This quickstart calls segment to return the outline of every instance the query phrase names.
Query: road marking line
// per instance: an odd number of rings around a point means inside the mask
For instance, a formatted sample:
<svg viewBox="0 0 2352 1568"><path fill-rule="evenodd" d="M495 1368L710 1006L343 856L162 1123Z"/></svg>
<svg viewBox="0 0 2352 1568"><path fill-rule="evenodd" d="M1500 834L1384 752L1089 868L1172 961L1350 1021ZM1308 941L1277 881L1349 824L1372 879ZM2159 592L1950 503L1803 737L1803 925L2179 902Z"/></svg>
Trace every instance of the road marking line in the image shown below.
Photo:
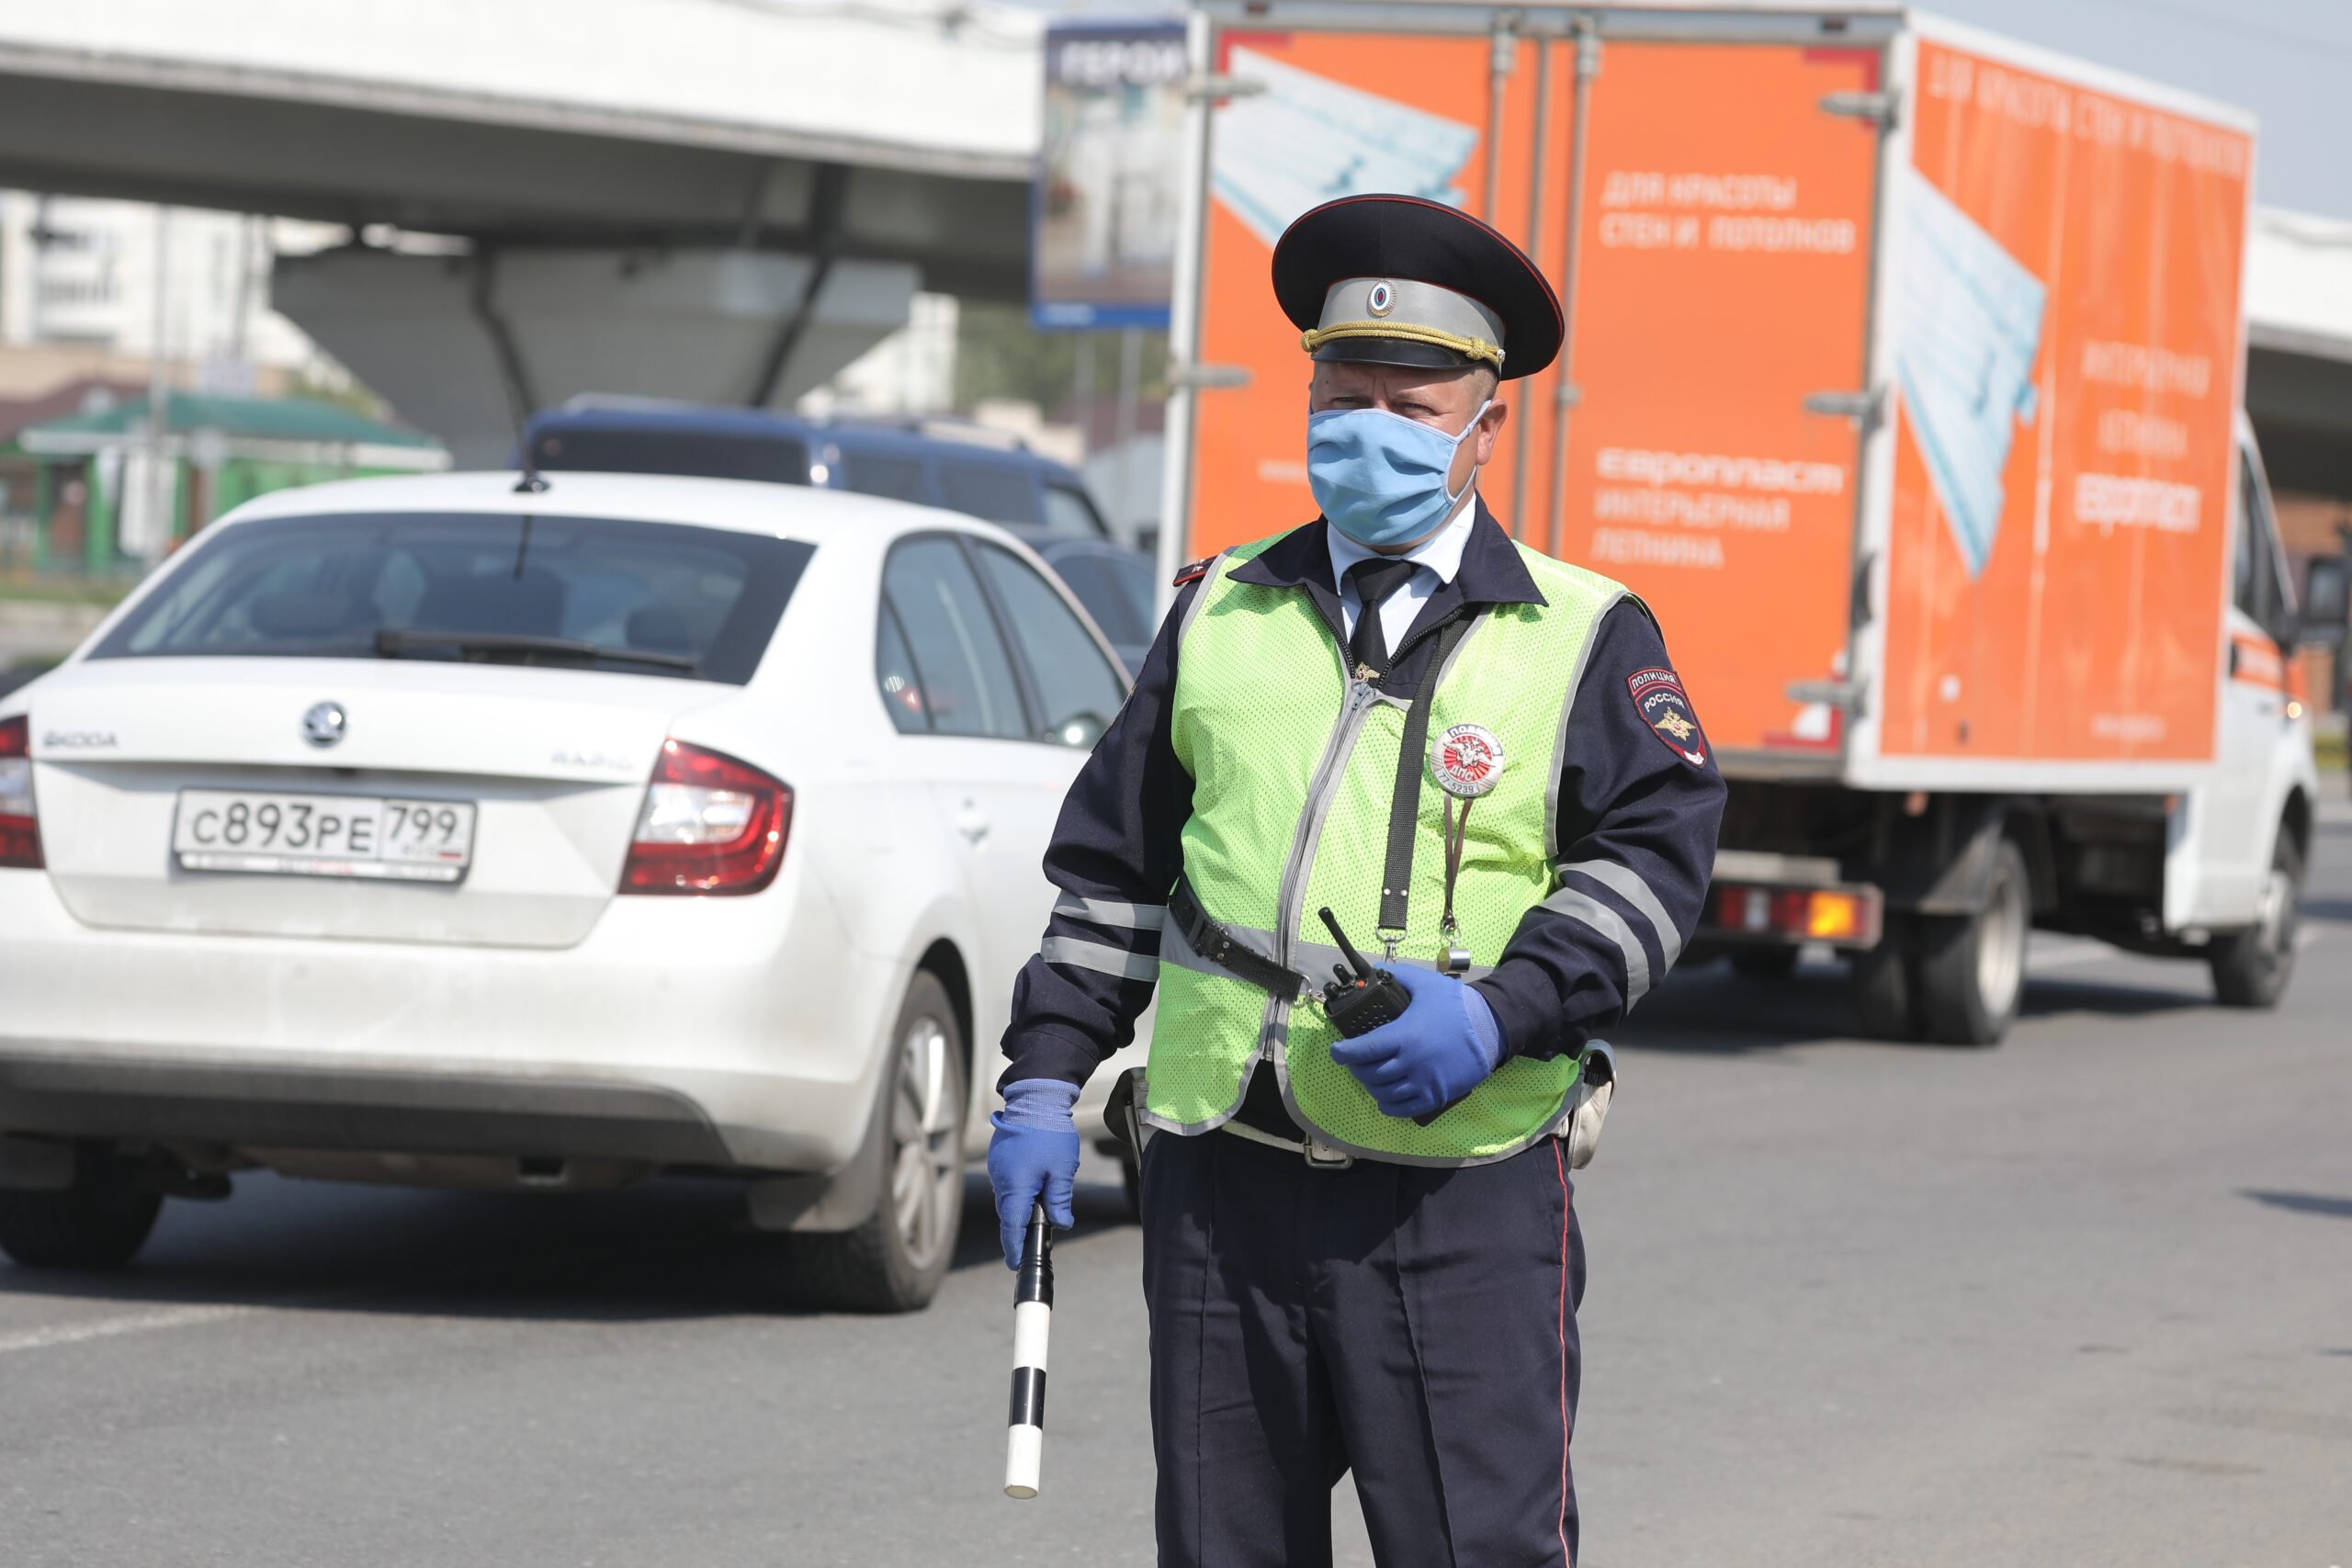
<svg viewBox="0 0 2352 1568"><path fill-rule="evenodd" d="M0 1354L52 1348L120 1335L190 1326L221 1319L249 1314L261 1309L246 1305L226 1304L186 1307L149 1313L107 1317L93 1321L33 1329L11 1335L0 1335Z"/></svg>

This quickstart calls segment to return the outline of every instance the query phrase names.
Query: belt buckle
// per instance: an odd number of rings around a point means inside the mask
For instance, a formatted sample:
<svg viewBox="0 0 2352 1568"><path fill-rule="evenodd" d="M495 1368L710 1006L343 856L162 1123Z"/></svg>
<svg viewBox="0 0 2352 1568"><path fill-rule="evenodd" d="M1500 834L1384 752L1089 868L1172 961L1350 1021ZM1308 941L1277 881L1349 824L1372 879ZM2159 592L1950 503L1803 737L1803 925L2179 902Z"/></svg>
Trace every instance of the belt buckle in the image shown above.
<svg viewBox="0 0 2352 1568"><path fill-rule="evenodd" d="M1349 1168L1355 1163L1355 1156L1351 1153L1332 1147L1310 1134L1304 1138L1302 1147L1306 1164L1312 1168L1336 1170Z"/></svg>

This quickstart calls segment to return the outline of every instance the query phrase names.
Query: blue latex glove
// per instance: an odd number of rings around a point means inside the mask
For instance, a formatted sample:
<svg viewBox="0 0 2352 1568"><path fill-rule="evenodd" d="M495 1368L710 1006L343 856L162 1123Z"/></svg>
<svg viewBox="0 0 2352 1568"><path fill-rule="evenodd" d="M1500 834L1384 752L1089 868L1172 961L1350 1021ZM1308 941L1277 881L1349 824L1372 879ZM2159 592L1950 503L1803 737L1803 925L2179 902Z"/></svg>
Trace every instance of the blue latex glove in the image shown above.
<svg viewBox="0 0 2352 1568"><path fill-rule="evenodd" d="M1073 1226L1074 1179L1080 1160L1080 1142L1071 1113L1080 1092L1078 1086L1053 1079L1025 1079L1005 1086L1005 1108L990 1118L994 1130L986 1163L997 1207L1007 1268L1017 1269L1034 1204L1042 1196L1052 1225L1065 1229Z"/></svg>
<svg viewBox="0 0 2352 1568"><path fill-rule="evenodd" d="M1402 1017L1359 1036L1334 1041L1332 1058L1351 1071L1386 1115L1402 1118L1431 1113L1467 1094L1493 1072L1503 1055L1500 1029L1483 996L1467 984L1428 969L1398 964L1391 971L1412 999Z"/></svg>

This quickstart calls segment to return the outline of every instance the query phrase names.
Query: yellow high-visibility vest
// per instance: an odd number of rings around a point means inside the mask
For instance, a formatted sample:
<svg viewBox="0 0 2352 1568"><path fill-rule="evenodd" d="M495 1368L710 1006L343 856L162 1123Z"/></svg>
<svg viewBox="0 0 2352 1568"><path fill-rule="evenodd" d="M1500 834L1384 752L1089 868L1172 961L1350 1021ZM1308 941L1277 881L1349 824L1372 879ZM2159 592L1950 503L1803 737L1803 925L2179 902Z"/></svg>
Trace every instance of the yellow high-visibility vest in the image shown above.
<svg viewBox="0 0 2352 1568"><path fill-rule="evenodd" d="M1321 980L1340 959L1315 913L1329 905L1351 937L1373 957L1392 804L1408 703L1354 678L1306 591L1233 581L1229 571L1276 542L1271 538L1226 551L1201 582L1182 633L1172 716L1173 749L1193 779L1193 815L1182 832L1184 874L1207 915L1264 956ZM1387 1115L1329 1052L1336 1034L1316 1002L1272 995L1195 954L1172 919L1162 933L1158 1013L1146 1075L1145 1120L1177 1134L1208 1131L1235 1114L1253 1061L1271 1065L1293 1117L1321 1141L1351 1153L1406 1163L1464 1164L1506 1157L1557 1127L1575 1089L1577 1060L1513 1058L1428 1127ZM1605 611L1627 592L1618 583L1517 547L1546 603L1481 607L1440 677L1429 723L1433 739L1458 723L1483 725L1501 740L1506 763L1498 784L1473 807L1453 908L1475 964L1494 964L1526 914L1558 884L1550 855L1561 751L1587 649ZM1443 897L1442 792L1423 775L1406 932L1393 962L1437 966Z"/></svg>

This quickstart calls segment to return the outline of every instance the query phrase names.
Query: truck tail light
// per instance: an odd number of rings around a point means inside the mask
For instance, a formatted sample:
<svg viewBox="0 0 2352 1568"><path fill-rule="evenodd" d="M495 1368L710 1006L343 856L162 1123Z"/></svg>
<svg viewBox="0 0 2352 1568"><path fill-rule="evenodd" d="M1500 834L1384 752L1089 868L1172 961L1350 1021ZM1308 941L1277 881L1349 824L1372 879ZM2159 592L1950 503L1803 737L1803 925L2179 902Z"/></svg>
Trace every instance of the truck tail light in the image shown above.
<svg viewBox="0 0 2352 1568"><path fill-rule="evenodd" d="M1813 940L1831 942L1850 941L1860 935L1862 922L1861 900L1853 894L1840 891L1817 891L1809 895L1806 916L1806 935Z"/></svg>
<svg viewBox="0 0 2352 1568"><path fill-rule="evenodd" d="M746 895L764 889L777 875L789 830L794 797L789 786L736 759L670 739L665 740L648 787L618 889L621 894Z"/></svg>
<svg viewBox="0 0 2352 1568"><path fill-rule="evenodd" d="M1818 941L1843 947L1865 948L1876 945L1883 927L1883 897L1874 886L1846 886L1825 888L1774 887L1717 883L1713 891L1713 926L1724 931L1787 942Z"/></svg>
<svg viewBox="0 0 2352 1568"><path fill-rule="evenodd" d="M40 869L44 863L32 786L28 721L21 716L0 722L0 867Z"/></svg>

